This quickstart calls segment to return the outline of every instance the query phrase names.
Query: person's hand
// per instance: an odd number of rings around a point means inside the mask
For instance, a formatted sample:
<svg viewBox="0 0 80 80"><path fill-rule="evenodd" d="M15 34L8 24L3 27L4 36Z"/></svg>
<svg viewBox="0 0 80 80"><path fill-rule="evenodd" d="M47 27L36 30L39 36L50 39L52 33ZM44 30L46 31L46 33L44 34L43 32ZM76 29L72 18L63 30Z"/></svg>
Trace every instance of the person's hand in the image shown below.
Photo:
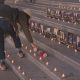
<svg viewBox="0 0 80 80"><path fill-rule="evenodd" d="M38 49L38 48L36 44L37 43L31 43L31 45L35 53L37 51Z"/></svg>

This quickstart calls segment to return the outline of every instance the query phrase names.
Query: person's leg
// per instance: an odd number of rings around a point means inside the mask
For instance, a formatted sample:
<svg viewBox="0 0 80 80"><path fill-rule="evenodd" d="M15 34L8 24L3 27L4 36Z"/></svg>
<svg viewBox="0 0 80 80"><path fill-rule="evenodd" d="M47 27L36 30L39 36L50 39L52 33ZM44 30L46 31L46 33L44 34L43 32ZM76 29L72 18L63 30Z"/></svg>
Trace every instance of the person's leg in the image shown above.
<svg viewBox="0 0 80 80"><path fill-rule="evenodd" d="M4 45L4 31L0 29L0 69L2 70L6 70L7 66L6 68L5 62L5 58Z"/></svg>
<svg viewBox="0 0 80 80"><path fill-rule="evenodd" d="M4 33L1 29L0 31L0 60L5 59L4 48Z"/></svg>
<svg viewBox="0 0 80 80"><path fill-rule="evenodd" d="M21 43L20 39L18 35L16 35L16 33L13 28L11 24L11 27L9 33L13 39L14 43L15 43L15 47L18 49L19 53L18 52L19 57L22 57L20 58L24 57L24 55L21 47Z"/></svg>
<svg viewBox="0 0 80 80"><path fill-rule="evenodd" d="M21 43L20 39L18 35L16 35L16 33L12 27L11 30L10 29L9 33L13 39L13 40L15 44L16 49L17 48L21 48Z"/></svg>
<svg viewBox="0 0 80 80"><path fill-rule="evenodd" d="M10 22L4 19L2 19L0 23L0 25L3 25L1 27L3 31L4 29L4 32L9 33L13 39L14 43L15 43L15 47L18 48L20 55L18 56L23 57L23 53L21 49L21 42L19 36L17 36L15 31L14 31L13 27L10 23Z"/></svg>
<svg viewBox="0 0 80 80"><path fill-rule="evenodd" d="M0 18L0 69L2 70L6 70L7 66L6 68L5 60L5 56L4 45L4 33L7 32L8 32L9 24L10 23L3 18Z"/></svg>

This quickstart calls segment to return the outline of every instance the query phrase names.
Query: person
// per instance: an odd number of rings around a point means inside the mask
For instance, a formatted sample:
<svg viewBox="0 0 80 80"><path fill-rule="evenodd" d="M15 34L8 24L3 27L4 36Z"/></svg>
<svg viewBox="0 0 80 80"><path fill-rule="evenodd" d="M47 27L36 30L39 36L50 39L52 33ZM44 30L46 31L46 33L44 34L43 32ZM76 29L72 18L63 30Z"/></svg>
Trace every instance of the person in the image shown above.
<svg viewBox="0 0 80 80"><path fill-rule="evenodd" d="M5 33L9 33L13 39L13 40L15 44L15 46L18 50L19 51L18 56L22 58L23 56L24 58L24 54L21 47L21 43L20 39L18 35L19 30L18 29L18 25L16 24L20 24L22 29L23 29L23 31L26 37L30 43L33 48L33 50L37 50L37 47L35 43L32 38L31 34L29 30L29 23L30 17L29 13L28 15L29 11L30 10L26 11L26 8L24 11L20 10L17 8L13 8L7 5L1 4L0 5L0 69L2 70L6 70L7 68L5 63L5 59L4 44L4 35ZM26 13L27 11L28 13Z"/></svg>

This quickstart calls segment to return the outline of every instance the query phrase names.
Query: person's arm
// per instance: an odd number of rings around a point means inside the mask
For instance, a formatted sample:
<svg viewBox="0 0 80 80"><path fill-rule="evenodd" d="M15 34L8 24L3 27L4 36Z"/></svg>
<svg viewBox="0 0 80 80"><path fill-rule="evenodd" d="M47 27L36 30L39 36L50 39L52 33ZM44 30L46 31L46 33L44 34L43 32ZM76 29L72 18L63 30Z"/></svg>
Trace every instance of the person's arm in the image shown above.
<svg viewBox="0 0 80 80"><path fill-rule="evenodd" d="M25 12L24 14L23 12L19 14L19 24L20 24L25 35L28 40L31 44L31 45L33 48L35 52L37 49L37 47L33 40L32 36L29 29L29 22L30 16L25 14Z"/></svg>
<svg viewBox="0 0 80 80"><path fill-rule="evenodd" d="M33 43L33 39L29 29L29 26L27 25L25 26L23 26L22 29L26 37L30 43Z"/></svg>
<svg viewBox="0 0 80 80"><path fill-rule="evenodd" d="M34 42L30 32L29 27L23 27L23 31L26 37L31 44L31 46L32 46L34 51L37 51L37 48L39 47L37 47L35 42ZM28 26L28 25L27 24L27 26Z"/></svg>
<svg viewBox="0 0 80 80"><path fill-rule="evenodd" d="M21 28L23 31L26 37L30 43L33 43L33 41L29 28L29 22L30 16L29 15L25 15L27 14L25 13L21 11L20 10L18 17L18 23L20 24Z"/></svg>

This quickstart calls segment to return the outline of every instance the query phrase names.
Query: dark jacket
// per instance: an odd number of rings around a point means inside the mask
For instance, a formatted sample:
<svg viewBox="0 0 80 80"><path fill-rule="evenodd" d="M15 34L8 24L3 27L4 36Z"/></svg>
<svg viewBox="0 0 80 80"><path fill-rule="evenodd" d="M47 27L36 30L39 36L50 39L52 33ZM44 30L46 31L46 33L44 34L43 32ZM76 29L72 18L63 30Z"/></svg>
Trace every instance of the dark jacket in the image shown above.
<svg viewBox="0 0 80 80"><path fill-rule="evenodd" d="M25 35L30 43L33 43L33 40L31 34L29 30L29 22L30 16L25 13L26 12L20 11L19 10L18 21L17 19L18 22L21 26Z"/></svg>
<svg viewBox="0 0 80 80"><path fill-rule="evenodd" d="M0 4L0 16L1 16L5 18L11 22L13 25L15 23L18 15L18 9L16 8L11 8L10 6L2 4Z"/></svg>
<svg viewBox="0 0 80 80"><path fill-rule="evenodd" d="M30 16L25 13L24 12L19 10L16 8L11 8L10 6L2 4L0 4L0 16L4 17L5 19L9 20L16 30L17 28L17 24L15 23L19 23L20 24L22 29L24 30L22 31L26 34L25 35L30 43L33 43L33 40L31 34L29 30L29 22Z"/></svg>
<svg viewBox="0 0 80 80"><path fill-rule="evenodd" d="M4 4L5 0L0 0L0 4Z"/></svg>

